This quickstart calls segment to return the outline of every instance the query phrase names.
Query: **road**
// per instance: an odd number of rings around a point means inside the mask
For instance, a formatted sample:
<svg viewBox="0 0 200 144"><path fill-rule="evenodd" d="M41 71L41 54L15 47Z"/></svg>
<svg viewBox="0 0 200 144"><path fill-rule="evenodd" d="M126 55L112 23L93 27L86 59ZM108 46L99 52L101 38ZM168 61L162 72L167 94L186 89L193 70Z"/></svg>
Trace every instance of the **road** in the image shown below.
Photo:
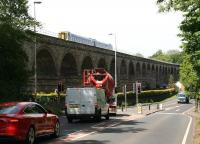
<svg viewBox="0 0 200 144"><path fill-rule="evenodd" d="M62 118L62 136L58 139L53 139L49 140L48 138L40 140L39 139L39 143L48 143L52 144L57 143L82 144L112 144L116 143L131 144L192 144L192 135L193 121L191 117L186 114L187 111L191 109L194 105L193 103L187 104L177 104L175 100L162 104L165 110L146 116L142 116L137 114L133 115L130 115L123 113L116 117L112 117L109 121L104 120L99 123L95 123L91 120L90 122L86 121L76 121L72 124L67 123L65 118Z"/></svg>

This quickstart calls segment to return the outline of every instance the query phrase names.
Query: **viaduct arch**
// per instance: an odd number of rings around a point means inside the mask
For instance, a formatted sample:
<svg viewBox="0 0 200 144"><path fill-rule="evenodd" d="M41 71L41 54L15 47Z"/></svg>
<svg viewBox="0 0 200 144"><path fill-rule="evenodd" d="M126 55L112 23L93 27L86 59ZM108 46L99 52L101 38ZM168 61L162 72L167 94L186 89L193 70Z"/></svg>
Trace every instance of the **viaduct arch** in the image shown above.
<svg viewBox="0 0 200 144"><path fill-rule="evenodd" d="M104 68L114 77L115 70L115 66L114 51L95 47L78 43L67 41L57 38L44 35L39 35L37 46L37 59L38 91L53 91L57 86L58 81L63 81L65 88L70 87L77 87L82 86L82 73L83 69L87 69L99 67ZM136 80L142 83L143 88L154 88L162 86L167 84L171 74L173 76L175 81L178 80L179 74L179 65L171 63L154 60L135 56L119 52L117 52L117 78L118 88L122 88L122 85L127 84L128 89L131 90L132 85ZM24 49L28 55L29 61L27 67L33 74L30 78L28 90L33 91L34 89L34 42L24 42Z"/></svg>

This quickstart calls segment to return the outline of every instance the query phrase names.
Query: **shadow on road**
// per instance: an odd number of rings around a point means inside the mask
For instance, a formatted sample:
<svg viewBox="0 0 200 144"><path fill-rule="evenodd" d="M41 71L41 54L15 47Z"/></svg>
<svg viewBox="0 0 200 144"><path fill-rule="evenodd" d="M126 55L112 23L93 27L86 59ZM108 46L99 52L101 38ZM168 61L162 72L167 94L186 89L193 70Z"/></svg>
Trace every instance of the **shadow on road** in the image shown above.
<svg viewBox="0 0 200 144"><path fill-rule="evenodd" d="M107 143L107 141L103 141L85 140L87 141L80 140L79 142L79 140L71 142L70 141L66 142L63 139L62 141L63 135L66 139L69 135L70 137L72 133L75 133L75 135L79 135L78 134L81 129L81 133L89 133L94 132L98 134L111 133L115 134L116 133L138 133L144 131L148 130L147 129L135 127L137 125L143 124L145 122L141 122L136 120L128 120L128 119L124 118L120 118L120 117L127 116L127 118L128 118L129 115L127 114L121 114L116 116L115 115L116 119L111 117L111 119L109 120L105 120L103 117L101 122L96 122L92 119L88 119L76 120L69 124L67 121L68 120L64 117L61 119L62 123L61 137L58 139L52 139L52 138L47 136L42 138L39 138L37 142L40 143L56 143L58 142L60 144L70 143L77 144L103 144Z"/></svg>

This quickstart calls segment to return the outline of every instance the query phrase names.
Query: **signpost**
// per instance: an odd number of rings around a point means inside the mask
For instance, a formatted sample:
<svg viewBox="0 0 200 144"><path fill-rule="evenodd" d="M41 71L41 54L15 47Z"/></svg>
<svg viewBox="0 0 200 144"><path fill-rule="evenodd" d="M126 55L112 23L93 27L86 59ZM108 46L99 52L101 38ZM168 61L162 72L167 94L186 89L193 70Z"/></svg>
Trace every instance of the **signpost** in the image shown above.
<svg viewBox="0 0 200 144"><path fill-rule="evenodd" d="M124 107L127 112L127 98L126 89L126 85L125 85L122 87L125 99L124 102ZM123 107L123 103L122 102L122 107ZM123 109L123 108L122 108L122 109Z"/></svg>
<svg viewBox="0 0 200 144"><path fill-rule="evenodd" d="M124 86L125 92L125 109L127 112L127 98L126 89L126 85Z"/></svg>

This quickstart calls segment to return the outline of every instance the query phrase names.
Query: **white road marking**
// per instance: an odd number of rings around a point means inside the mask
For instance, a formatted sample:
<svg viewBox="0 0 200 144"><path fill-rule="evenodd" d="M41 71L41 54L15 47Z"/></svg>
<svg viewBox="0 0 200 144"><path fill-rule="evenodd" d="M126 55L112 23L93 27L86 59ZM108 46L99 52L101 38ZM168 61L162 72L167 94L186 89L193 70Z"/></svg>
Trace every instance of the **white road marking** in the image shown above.
<svg viewBox="0 0 200 144"><path fill-rule="evenodd" d="M101 122L96 124L92 126L91 125L89 129L80 130L75 132L73 132L68 134L68 135L60 137L60 138L57 139L60 140L67 142L76 140L87 136L98 132L98 131L102 131L104 129L113 127L120 124L124 121L129 121L131 119L137 119L134 117L135 118L130 117L132 118L127 117L126 119L121 122L112 122L115 120L111 120L109 121L113 123L109 124L106 122ZM96 130L93 129L95 128Z"/></svg>
<svg viewBox="0 0 200 144"><path fill-rule="evenodd" d="M190 129L192 122L192 117L185 114L187 113L193 109L194 107L193 105L193 107L179 114L187 116L189 118L189 122L187 126L187 129L186 130L181 144L186 144L187 139L189 131L190 131ZM180 113L156 113L159 114L173 115L176 115ZM175 110L177 111L181 110L179 109Z"/></svg>
<svg viewBox="0 0 200 144"><path fill-rule="evenodd" d="M96 128L100 129L103 128L107 128L112 127L121 123L122 122L116 122L113 124L111 124L107 126L99 126L95 125L97 126L92 126L92 128Z"/></svg>
<svg viewBox="0 0 200 144"><path fill-rule="evenodd" d="M182 114L186 114L187 113L193 109L194 109L194 106L189 109L183 112L182 113Z"/></svg>
<svg viewBox="0 0 200 144"><path fill-rule="evenodd" d="M192 121L192 117L185 114L187 113L193 109L194 109L194 105L193 107L189 109L182 113L182 114L186 116L190 119L185 133L183 139L182 144L186 144L186 142L188 135L191 125Z"/></svg>
<svg viewBox="0 0 200 144"><path fill-rule="evenodd" d="M70 133L67 137L65 136L62 138L60 138L66 142L71 141L72 141L85 137L92 134L97 133L97 132L102 130L108 128L115 126L121 123L122 122L118 122L107 126L98 127L94 127L94 126L92 128L97 128L97 130L91 130L93 129L89 130L91 129L86 130L82 130L72 133ZM99 124L95 125L96 126L101 124Z"/></svg>
<svg viewBox="0 0 200 144"><path fill-rule="evenodd" d="M176 115L180 113L155 113L157 114L170 115ZM182 114L181 113L181 115L182 115Z"/></svg>
<svg viewBox="0 0 200 144"><path fill-rule="evenodd" d="M189 118L190 119L185 133L184 136L182 143L182 144L186 144L186 142L190 128L192 121L192 117L190 116L188 116Z"/></svg>
<svg viewBox="0 0 200 144"><path fill-rule="evenodd" d="M180 109L177 109L176 112L180 111Z"/></svg>
<svg viewBox="0 0 200 144"><path fill-rule="evenodd" d="M184 105L178 105L180 106L176 106L165 108L165 110L170 110L181 107L182 106Z"/></svg>

